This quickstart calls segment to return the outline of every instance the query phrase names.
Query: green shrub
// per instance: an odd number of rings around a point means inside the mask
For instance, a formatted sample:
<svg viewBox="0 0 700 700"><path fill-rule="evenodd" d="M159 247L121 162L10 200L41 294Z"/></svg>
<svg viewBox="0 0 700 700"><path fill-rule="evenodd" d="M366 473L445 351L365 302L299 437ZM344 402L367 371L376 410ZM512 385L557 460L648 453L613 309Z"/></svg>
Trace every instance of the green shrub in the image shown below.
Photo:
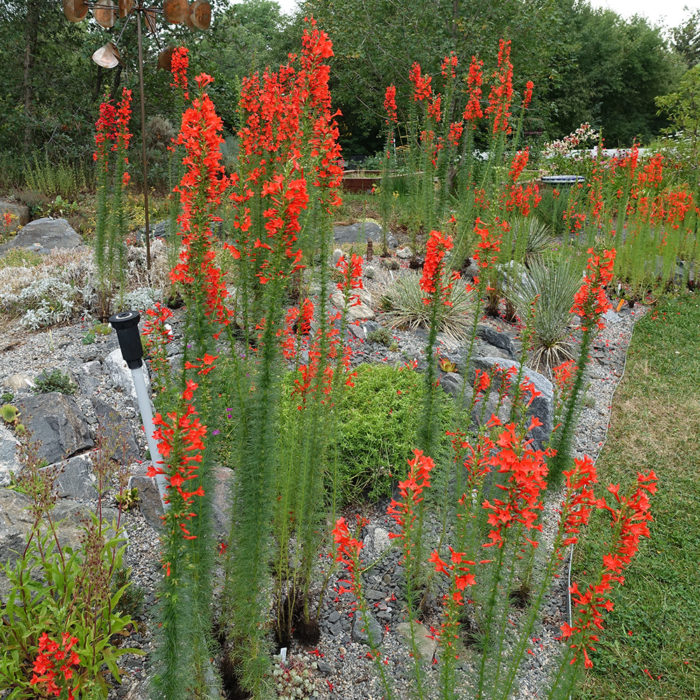
<svg viewBox="0 0 700 700"><path fill-rule="evenodd" d="M354 382L356 386L345 393L337 407L338 415L337 455L338 463L338 488L340 503L345 504L366 500L371 502L390 495L392 486L397 480L406 478L407 461L416 445L418 425L425 384L423 376L415 371L383 365L359 365ZM446 400L441 397L439 409L442 422L447 421Z"/></svg>
<svg viewBox="0 0 700 700"><path fill-rule="evenodd" d="M366 338L367 342L379 343L388 347L392 342L392 337L390 331L384 327L380 327L375 330L368 333Z"/></svg>
<svg viewBox="0 0 700 700"><path fill-rule="evenodd" d="M44 370L35 378L35 393L42 393L59 392L65 394L75 394L77 388L68 374L62 372L58 369L52 370Z"/></svg>
<svg viewBox="0 0 700 700"><path fill-rule="evenodd" d="M0 259L0 268L19 267L34 267L40 264L45 259L42 255L33 251L19 248L11 248L4 253Z"/></svg>

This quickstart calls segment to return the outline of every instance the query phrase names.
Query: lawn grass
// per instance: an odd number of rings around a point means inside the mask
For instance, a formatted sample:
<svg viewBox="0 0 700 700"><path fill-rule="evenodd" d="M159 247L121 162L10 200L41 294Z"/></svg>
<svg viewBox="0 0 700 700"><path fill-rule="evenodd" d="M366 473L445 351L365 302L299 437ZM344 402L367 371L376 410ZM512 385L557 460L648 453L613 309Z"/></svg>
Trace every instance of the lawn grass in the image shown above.
<svg viewBox="0 0 700 700"><path fill-rule="evenodd" d="M659 491L652 499L651 540L643 540L638 556L626 573L626 583L614 596L615 610L607 616L594 662L577 697L583 698L700 698L700 589L698 578L700 547L700 295L687 293L664 301L637 324L629 351L625 376L616 394L609 438L597 465L601 484L622 483L622 492L630 492L637 472L654 469L659 479ZM574 555L574 580L580 580L585 569L599 565L604 540L609 536L610 526L596 520Z"/></svg>

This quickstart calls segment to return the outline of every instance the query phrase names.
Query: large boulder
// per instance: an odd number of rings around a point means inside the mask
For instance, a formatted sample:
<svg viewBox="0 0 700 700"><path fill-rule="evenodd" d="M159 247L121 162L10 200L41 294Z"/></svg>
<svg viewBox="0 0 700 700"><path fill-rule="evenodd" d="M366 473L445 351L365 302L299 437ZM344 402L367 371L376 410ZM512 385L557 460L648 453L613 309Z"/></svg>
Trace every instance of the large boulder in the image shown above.
<svg viewBox="0 0 700 700"><path fill-rule="evenodd" d="M12 240L2 247L6 250L12 248L22 248L29 249L42 254L47 254L54 249L74 249L83 245L83 240L65 219L41 218L28 223Z"/></svg>
<svg viewBox="0 0 700 700"><path fill-rule="evenodd" d="M54 493L60 498L73 498L83 500L94 500L97 496L97 489L95 488L96 478L93 474L90 455L78 455L60 464L56 464L45 467L40 471L49 473L54 476Z"/></svg>
<svg viewBox="0 0 700 700"><path fill-rule="evenodd" d="M537 417L543 425L535 428L529 433L533 440L533 446L537 449L542 449L548 442L553 429L554 401L554 389L552 384L547 378L528 367L524 367L523 378L528 380L534 384L535 389L540 395L536 396L528 408L527 415L531 417ZM491 373L496 365L505 370L514 368L517 373L520 369L520 363L508 359L496 357L482 357L473 359L470 371L470 379L473 384L476 369ZM497 382L492 385L492 394L496 393L498 389ZM486 416L490 418L490 413L487 409ZM488 396L487 401L493 398Z"/></svg>
<svg viewBox="0 0 700 700"><path fill-rule="evenodd" d="M110 458L121 463L126 464L133 462L141 458L141 453L138 446L130 423L112 407L97 397L93 397L92 402L102 435L102 448Z"/></svg>
<svg viewBox="0 0 700 700"><path fill-rule="evenodd" d="M20 412L22 421L30 435L31 441L37 444L37 457L46 460L48 464L53 464L94 446L86 419L73 398L58 392L52 392L33 396L21 397L15 401Z"/></svg>

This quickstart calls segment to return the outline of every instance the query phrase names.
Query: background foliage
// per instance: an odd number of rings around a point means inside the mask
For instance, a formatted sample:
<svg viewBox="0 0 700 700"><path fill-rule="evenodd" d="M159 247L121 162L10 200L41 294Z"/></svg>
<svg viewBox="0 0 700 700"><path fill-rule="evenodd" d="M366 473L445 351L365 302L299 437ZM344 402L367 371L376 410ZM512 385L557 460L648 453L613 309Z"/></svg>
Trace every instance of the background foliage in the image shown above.
<svg viewBox="0 0 700 700"><path fill-rule="evenodd" d="M535 82L535 98L525 124L525 138L536 143L572 132L583 120L602 130L608 146L629 146L635 137L646 143L668 125L666 112L658 113L655 98L675 91L682 73L697 64L700 50L700 10L688 15L686 21L666 34L637 17L627 21L610 11L592 9L586 2L575 0L511 0L497 3L463 0L304 0L296 16L284 16L275 0L246 0L236 3L214 0L214 21L208 33L162 24L158 36L162 45L186 44L191 50L193 75L202 70L216 78L211 94L224 121L229 149L235 149L236 108L241 77L267 65L277 66L293 48L303 15L313 14L334 40L331 87L340 116L341 138L346 160L361 159L382 149L384 87L392 82L398 88L399 112L409 110L408 70L413 61L419 61L425 73L439 74L439 59L454 49L464 65L474 53L492 66L499 37L510 38L517 80ZM123 22L107 31L90 19L74 24L67 21L57 0L6 0L0 7L0 188L23 187L25 164L38 154L56 162L90 162L94 118L105 91L113 95L124 86L134 89L134 113L138 114L135 26L129 25L118 43L124 64L111 71L97 67L89 57L103 43L116 39ZM156 69L159 42L145 34L147 115L178 127L167 73ZM154 173L164 186L166 168L155 157Z"/></svg>

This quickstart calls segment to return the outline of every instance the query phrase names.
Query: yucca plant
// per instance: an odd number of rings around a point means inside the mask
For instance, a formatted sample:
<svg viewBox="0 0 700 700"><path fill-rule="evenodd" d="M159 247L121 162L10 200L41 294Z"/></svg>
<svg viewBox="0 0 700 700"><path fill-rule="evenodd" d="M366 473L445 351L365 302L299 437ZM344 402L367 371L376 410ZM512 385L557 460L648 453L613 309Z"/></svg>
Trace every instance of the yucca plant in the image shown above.
<svg viewBox="0 0 700 700"><path fill-rule="evenodd" d="M550 225L542 222L534 217L522 217L514 220L511 224L512 258L518 261L522 261L528 266L547 252L553 239Z"/></svg>
<svg viewBox="0 0 700 700"><path fill-rule="evenodd" d="M424 303L425 294L419 286L419 275L412 274L398 279L382 298L382 306L387 312L387 319L391 328L414 330L418 328L429 328L431 320L431 307ZM439 316L438 331L455 340L463 340L469 335L470 327L468 312L472 309L471 294L466 291L463 283L458 282L452 287L449 297L452 306L441 306Z"/></svg>
<svg viewBox="0 0 700 700"><path fill-rule="evenodd" d="M581 270L575 259L562 256L558 258L550 257L532 260L527 274L511 277L506 286L506 295L517 310L520 317L526 316L533 301L537 304L534 324L533 347L530 363L534 368L548 375L551 374L551 368L566 360L573 359L572 346L568 339L569 332L570 312L574 295L578 289L581 279Z"/></svg>

